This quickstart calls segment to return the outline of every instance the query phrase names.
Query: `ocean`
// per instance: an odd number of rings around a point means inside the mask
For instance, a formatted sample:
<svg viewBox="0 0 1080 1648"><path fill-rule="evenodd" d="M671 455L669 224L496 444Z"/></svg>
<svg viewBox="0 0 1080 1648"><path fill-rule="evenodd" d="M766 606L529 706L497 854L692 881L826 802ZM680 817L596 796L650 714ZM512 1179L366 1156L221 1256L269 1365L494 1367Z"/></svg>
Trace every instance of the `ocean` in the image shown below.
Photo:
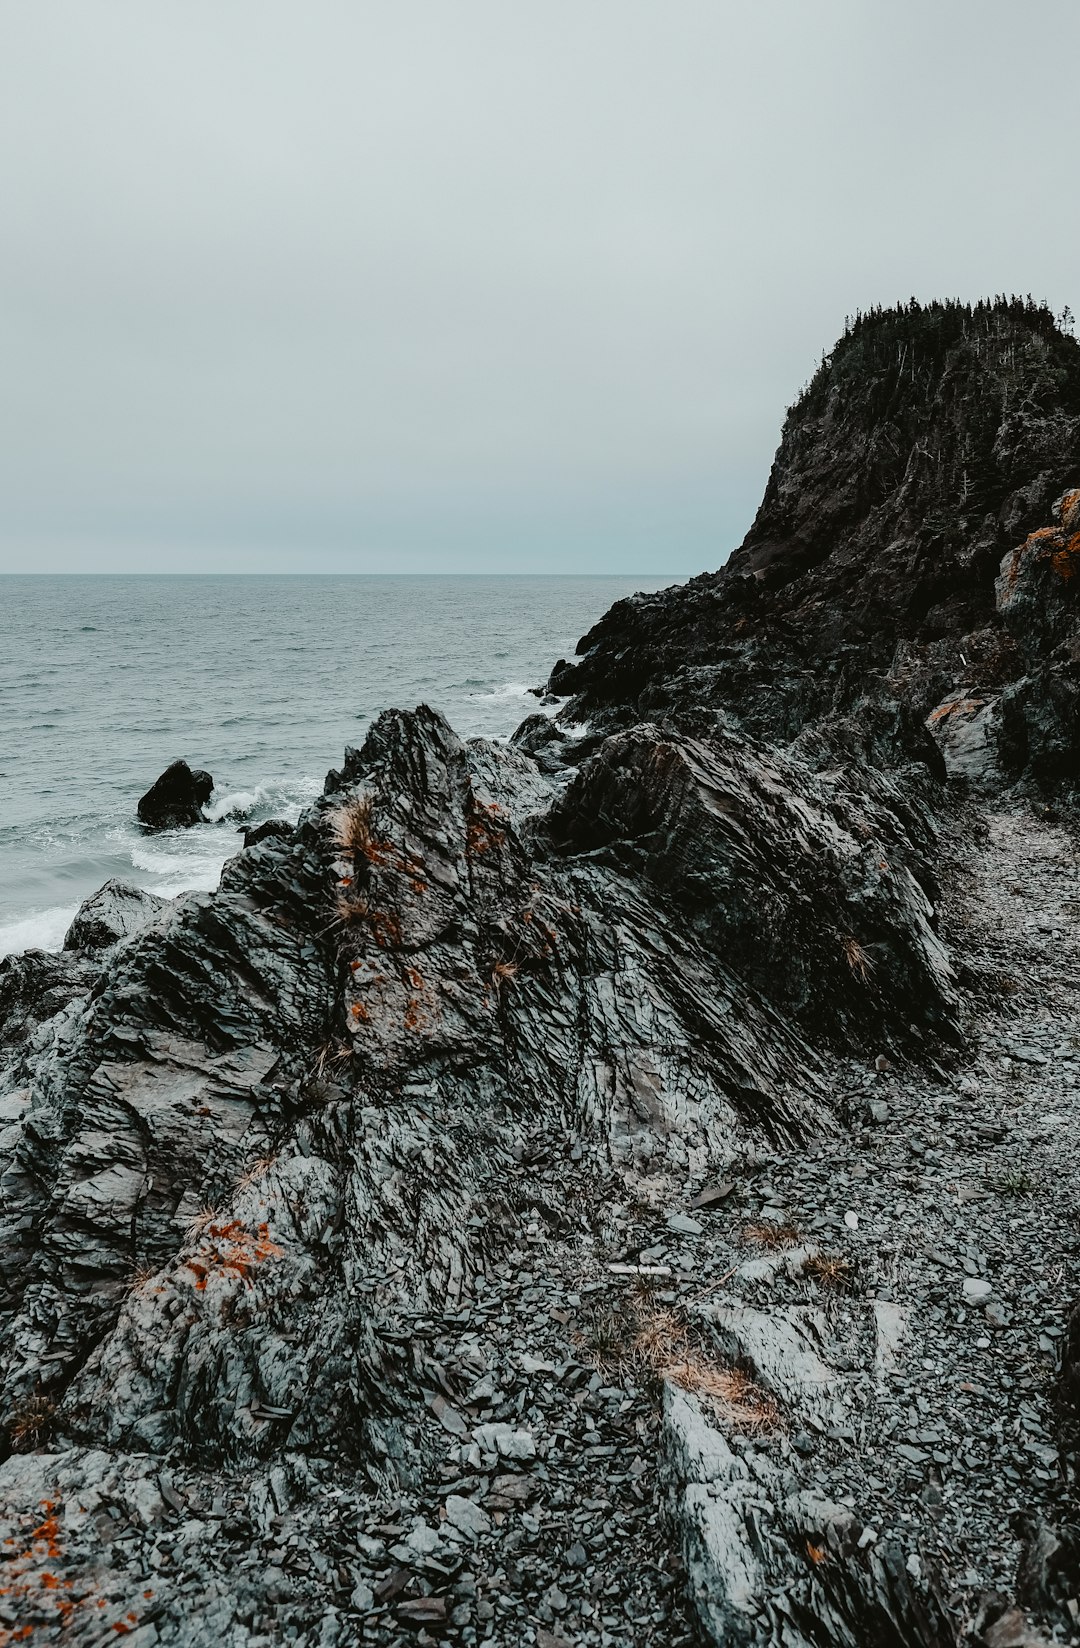
<svg viewBox="0 0 1080 1648"><path fill-rule="evenodd" d="M166 896L215 888L223 863L241 847L241 825L277 815L294 820L382 708L427 703L441 710L460 734L505 738L539 703L529 693L614 601L638 589L656 590L677 579L606 576L7 576L0 578L0 956L34 947L57 949L80 902L112 875ZM147 834L136 821L136 802L166 765L179 756L211 772L216 784L208 823L190 829Z"/></svg>

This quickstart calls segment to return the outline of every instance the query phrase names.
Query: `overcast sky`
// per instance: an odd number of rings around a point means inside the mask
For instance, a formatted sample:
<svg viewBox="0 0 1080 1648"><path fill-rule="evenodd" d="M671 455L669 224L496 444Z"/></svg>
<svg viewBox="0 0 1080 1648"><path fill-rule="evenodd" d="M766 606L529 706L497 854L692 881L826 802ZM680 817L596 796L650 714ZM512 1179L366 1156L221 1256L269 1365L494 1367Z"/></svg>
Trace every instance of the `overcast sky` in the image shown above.
<svg viewBox="0 0 1080 1648"><path fill-rule="evenodd" d="M0 567L7 570L546 571L693 572L719 563L744 534L763 487L784 411L854 309L903 297L1028 292L1080 310L1080 237L1074 95L1080 36L1078 0L1071 0L526 0L0 0Z"/></svg>

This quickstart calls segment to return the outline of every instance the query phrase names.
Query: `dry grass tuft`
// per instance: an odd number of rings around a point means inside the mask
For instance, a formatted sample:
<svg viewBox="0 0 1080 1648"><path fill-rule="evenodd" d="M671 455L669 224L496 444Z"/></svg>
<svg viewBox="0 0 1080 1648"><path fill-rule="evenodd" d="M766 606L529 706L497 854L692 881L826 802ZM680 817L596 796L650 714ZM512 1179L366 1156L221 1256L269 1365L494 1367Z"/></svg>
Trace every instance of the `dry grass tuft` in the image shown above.
<svg viewBox="0 0 1080 1648"><path fill-rule="evenodd" d="M242 1190L250 1187L264 1178L277 1161L276 1155L269 1155L255 1160L241 1173L236 1182L236 1189Z"/></svg>
<svg viewBox="0 0 1080 1648"><path fill-rule="evenodd" d="M863 982L868 982L874 971L874 963L861 943L852 935L845 935L841 941L841 947L846 961L853 974Z"/></svg>
<svg viewBox="0 0 1080 1648"><path fill-rule="evenodd" d="M745 1239L767 1249L779 1249L797 1246L801 1240L799 1231L793 1225L761 1221L747 1224L744 1228L743 1235Z"/></svg>
<svg viewBox="0 0 1080 1648"><path fill-rule="evenodd" d="M742 1368L723 1362L674 1309L657 1304L646 1291L620 1299L618 1307L601 1306L583 1321L580 1337L599 1366L614 1371L624 1369L671 1384L709 1403L718 1417L728 1428L743 1431L774 1430L782 1421L777 1401Z"/></svg>
<svg viewBox="0 0 1080 1648"><path fill-rule="evenodd" d="M48 1437L56 1412L56 1404L51 1398L41 1393L35 1393L23 1399L15 1408L7 1427L11 1449L15 1452L24 1452L39 1447Z"/></svg>
<svg viewBox="0 0 1080 1648"><path fill-rule="evenodd" d="M327 819L335 845L347 853L363 852L373 844L373 802L370 796L361 791L327 814Z"/></svg>
<svg viewBox="0 0 1080 1648"><path fill-rule="evenodd" d="M316 1055L314 1075L318 1081L324 1080L328 1069L345 1063L353 1057L353 1049L344 1043L331 1039L322 1044Z"/></svg>
<svg viewBox="0 0 1080 1648"><path fill-rule="evenodd" d="M852 1284L855 1274L855 1266L848 1260L838 1255L819 1253L808 1258L803 1265L803 1274L821 1285L838 1289L844 1289Z"/></svg>
<svg viewBox="0 0 1080 1648"><path fill-rule="evenodd" d="M497 988L503 983L509 981L516 977L520 969L518 964L510 961L500 960L494 964L492 971L492 979Z"/></svg>
<svg viewBox="0 0 1080 1648"><path fill-rule="evenodd" d="M198 1240L206 1229L218 1219L218 1210L206 1204L189 1223L186 1229L186 1236L189 1241L194 1242Z"/></svg>
<svg viewBox="0 0 1080 1648"><path fill-rule="evenodd" d="M361 894L339 890L335 898L334 909L336 921L346 926L369 919L371 912L369 901Z"/></svg>
<svg viewBox="0 0 1080 1648"><path fill-rule="evenodd" d="M126 1291L129 1295L137 1293L151 1281L158 1273L158 1268L149 1263L141 1263L135 1265L126 1284Z"/></svg>

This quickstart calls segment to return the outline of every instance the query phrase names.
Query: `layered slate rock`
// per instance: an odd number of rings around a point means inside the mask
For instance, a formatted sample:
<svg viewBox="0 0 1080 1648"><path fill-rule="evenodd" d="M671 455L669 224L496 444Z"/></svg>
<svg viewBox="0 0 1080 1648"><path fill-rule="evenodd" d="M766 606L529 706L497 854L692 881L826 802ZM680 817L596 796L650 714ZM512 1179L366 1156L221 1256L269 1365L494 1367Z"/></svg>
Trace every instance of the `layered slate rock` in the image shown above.
<svg viewBox="0 0 1080 1648"><path fill-rule="evenodd" d="M613 742L552 813L553 786L525 754L481 742L465 747L435 712L385 713L290 836L269 835L227 864L217 894L193 895L109 953L94 987L40 1027L30 1082L13 1100L2 1148L3 1395L10 1437L34 1436L40 1413L54 1439L40 1469L100 1497L132 1451L189 1471L327 1470L414 1481L428 1470L442 1427L430 1379L397 1323L466 1299L531 1197L529 1162L551 1156L615 1182L677 1182L722 1169L745 1144L788 1141L836 1127L812 1046L804 983L770 962L771 948L824 898L821 966L849 981L852 1004L835 1021L855 1025L877 999L874 969L896 966L913 987L896 1020L923 1013L923 1035L950 1024L953 990L899 818L878 815L864 840L855 813L807 767L732 743L715 751L640 735ZM206 1618L245 1643L210 1527L204 1540ZM172 1600L181 1643L210 1643L195 1604ZM545 1190L549 1218L573 1223L576 1205ZM82 1581L112 1596L118 1577L100 1563ZM862 932L866 960L853 960L842 940ZM871 859L888 850L898 868L875 871ZM28 1460L17 1482L46 1484Z"/></svg>
<svg viewBox="0 0 1080 1648"><path fill-rule="evenodd" d="M971 1151L996 1151L1008 1128L988 1098L969 1118L948 1069L973 1007L938 929L941 779L1021 722L1026 742L1009 769L1038 781L1069 732L1044 709L1071 666L1073 500L1040 532L1075 463L1080 353L1034 305L911 308L859 321L791 413L760 517L730 567L685 589L616 606L557 680L594 724L584 735L533 716L509 746L461 741L435 711L386 712L299 822L250 831L218 887L147 914L108 889L60 957L31 953L0 965L0 1503L9 1562L0 1626L88 1645L120 1635L179 1648L396 1645L407 1631L471 1642L690 1641L663 1583L681 1585L706 1641L770 1647L1003 1644L1029 1628L1010 1596L972 1596L947 1545L979 1498L958 1471L942 1401L969 1416L980 1395L968 1362L1007 1322L981 1247L939 1286L916 1198L932 1185L982 1210L991 1180ZM1074 1541L1046 1491L1008 1467L1031 1516L1015 1598L1067 1627ZM1048 1483L1057 1458L1026 1362L1008 1459L1032 1458ZM785 1226L784 1167L802 1174L808 1229ZM1075 1403L1076 1322L1065 1328L1057 1392ZM996 969L967 968L983 997L1008 984L995 938ZM1003 1529L978 1522L999 1578ZM211 781L189 772L188 799L200 817Z"/></svg>
<svg viewBox="0 0 1080 1648"><path fill-rule="evenodd" d="M933 875L898 812L864 794L857 803L833 774L816 774L778 751L755 748L737 735L716 733L706 742L644 726L608 739L551 811L555 842L608 862L671 903L692 933L810 1035L833 1035L847 1045L870 1039L875 1045L950 1034L957 1005L950 961L934 929Z"/></svg>
<svg viewBox="0 0 1080 1648"><path fill-rule="evenodd" d="M724 707L754 734L788 741L810 721L844 712L866 694L898 696L918 721L973 672L985 688L1022 673L995 610L994 581L1003 554L1046 521L1053 498L1080 481L1080 345L1059 330L1047 308L1015 301L976 305L911 305L861 316L848 329L787 416L762 505L744 541L722 568L675 588L618 602L579 643L578 660L556 666L549 687L572 700L566 717L606 726L673 718L694 730L707 708Z"/></svg>
<svg viewBox="0 0 1080 1648"><path fill-rule="evenodd" d="M1007 772L1050 788L1063 783L1074 788L1080 778L1080 488L1066 491L1053 505L1053 522L1031 533L1003 558L996 587L998 610L1023 662L1023 673L1001 693L999 747Z"/></svg>
<svg viewBox="0 0 1080 1648"><path fill-rule="evenodd" d="M104 949L136 933L168 905L167 900L114 878L108 881L81 905L66 933L63 946L65 951L88 951Z"/></svg>
<svg viewBox="0 0 1080 1648"><path fill-rule="evenodd" d="M191 769L183 759L174 762L163 772L138 802L138 818L147 828L160 829L192 826L204 820L204 808L209 801L214 788L212 776L203 770Z"/></svg>

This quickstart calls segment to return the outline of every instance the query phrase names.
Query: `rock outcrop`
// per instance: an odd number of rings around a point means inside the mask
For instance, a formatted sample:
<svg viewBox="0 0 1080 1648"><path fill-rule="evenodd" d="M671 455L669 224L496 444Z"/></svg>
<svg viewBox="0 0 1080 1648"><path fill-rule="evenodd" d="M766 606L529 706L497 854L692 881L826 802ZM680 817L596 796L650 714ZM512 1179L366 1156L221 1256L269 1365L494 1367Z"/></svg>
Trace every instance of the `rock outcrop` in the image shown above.
<svg viewBox="0 0 1080 1648"><path fill-rule="evenodd" d="M204 820L204 808L209 801L214 788L214 781L208 772L191 769L185 760L173 761L138 802L138 818L147 828L160 829L192 826Z"/></svg>
<svg viewBox="0 0 1080 1648"><path fill-rule="evenodd" d="M1053 523L1033 532L1003 559L997 583L997 608L1023 662L1023 673L1006 685L1001 695L999 744L1005 769L1014 777L1026 778L1043 787L1067 786L1074 789L1080 780L1080 499L1080 489L1073 488L1055 502Z"/></svg>
<svg viewBox="0 0 1080 1648"><path fill-rule="evenodd" d="M640 720L674 719L696 731L718 707L753 734L787 742L811 722L849 712L861 698L892 696L906 711L892 743L880 743L878 760L896 760L913 751L912 729L957 686L998 687L1025 672L995 604L995 576L1004 555L1047 521L1053 499L1080 482L1080 345L1058 329L1049 310L1028 303L999 301L991 304L910 306L860 317L848 330L788 414L763 501L744 542L721 569L666 591L618 602L580 642L578 661L557 665L549 687L571 700L563 717L607 728Z"/></svg>
<svg viewBox="0 0 1080 1648"><path fill-rule="evenodd" d="M66 933L63 947L65 951L99 950L110 946L140 930L167 906L168 901L148 892L116 879L111 879L82 904Z"/></svg>

